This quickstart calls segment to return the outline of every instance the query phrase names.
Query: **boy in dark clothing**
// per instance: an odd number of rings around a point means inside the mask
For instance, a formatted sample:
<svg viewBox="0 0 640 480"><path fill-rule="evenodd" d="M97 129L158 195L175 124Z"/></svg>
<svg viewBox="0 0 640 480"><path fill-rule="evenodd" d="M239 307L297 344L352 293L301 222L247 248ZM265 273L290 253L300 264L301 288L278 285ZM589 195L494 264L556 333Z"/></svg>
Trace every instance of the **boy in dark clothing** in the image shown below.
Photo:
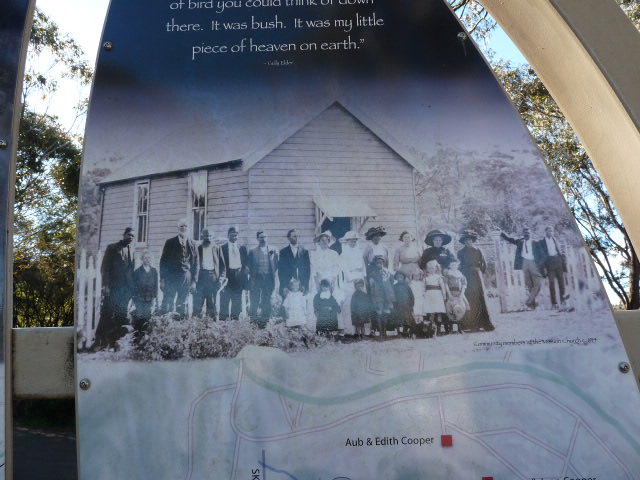
<svg viewBox="0 0 640 480"><path fill-rule="evenodd" d="M144 335L148 328L148 322L155 307L158 290L158 274L156 269L151 266L151 260L149 252L144 252L142 258L142 266L135 270L133 275L134 285L134 292L133 299L135 311L132 317L132 321L134 330L134 343L138 344Z"/></svg>
<svg viewBox="0 0 640 480"><path fill-rule="evenodd" d="M366 324L370 324L372 316L372 305L369 296L365 291L365 283L363 279L359 279L354 282L356 291L353 294L351 300L351 320L352 324L355 328L355 333L360 339L364 336Z"/></svg>
<svg viewBox="0 0 640 480"><path fill-rule="evenodd" d="M406 277L404 273L397 271L394 276L395 282L393 286L395 295L394 308L394 323L396 327L401 327L403 336L410 336L415 328L415 322L413 316L413 310L415 299L410 287L406 281Z"/></svg>
<svg viewBox="0 0 640 480"><path fill-rule="evenodd" d="M320 292L315 295L313 302L314 308L314 312L316 316L316 331L319 333L327 333L336 332L338 329L338 313L340 312L340 308L336 300L333 296L331 290L331 285L329 281L324 278L320 283Z"/></svg>

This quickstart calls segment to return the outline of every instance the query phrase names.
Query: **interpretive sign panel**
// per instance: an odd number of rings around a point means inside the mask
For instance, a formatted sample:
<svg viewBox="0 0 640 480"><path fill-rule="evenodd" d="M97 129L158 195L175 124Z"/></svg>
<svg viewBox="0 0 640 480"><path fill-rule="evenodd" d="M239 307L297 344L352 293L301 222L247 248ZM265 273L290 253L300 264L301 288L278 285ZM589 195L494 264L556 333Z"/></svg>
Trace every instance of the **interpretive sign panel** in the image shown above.
<svg viewBox="0 0 640 480"><path fill-rule="evenodd" d="M82 478L247 479L285 480L472 478L640 478L640 400L633 376L621 373L618 364L627 360L605 293L572 218L534 143L477 50L443 1L321 0L113 1L107 21L90 107L82 177L78 254L77 303L79 458Z"/></svg>
<svg viewBox="0 0 640 480"><path fill-rule="evenodd" d="M12 326L11 304L11 295L12 255L9 235L12 230L12 218L14 178L14 156L17 148L18 102L21 83L22 62L26 53L23 49L30 1L26 0L7 0L0 5L0 321L0 412L0 479L5 479L5 352L6 330Z"/></svg>

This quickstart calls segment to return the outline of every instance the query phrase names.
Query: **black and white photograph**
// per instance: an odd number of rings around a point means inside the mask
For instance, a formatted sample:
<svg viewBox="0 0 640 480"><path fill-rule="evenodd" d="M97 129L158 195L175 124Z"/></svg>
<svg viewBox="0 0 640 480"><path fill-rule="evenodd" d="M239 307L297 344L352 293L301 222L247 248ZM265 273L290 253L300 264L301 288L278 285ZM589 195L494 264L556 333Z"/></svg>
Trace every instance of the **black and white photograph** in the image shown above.
<svg viewBox="0 0 640 480"><path fill-rule="evenodd" d="M79 461L86 478L245 479L257 470L277 480L466 478L480 463L499 478L557 477L591 470L570 466L568 458L598 458L616 480L640 464L640 446L630 440L640 429L638 422L612 423L604 412L623 401L607 385L624 380L592 376L577 364L604 370L606 356L624 354L607 297L574 220L535 143L478 50L445 1L253 1L245 2L112 2L97 65L85 138L79 210L76 287L77 371L92 387L78 392ZM122 455L136 460L116 465L98 455L99 445L110 445L112 459ZM631 455L625 464L601 446L609 441ZM449 455L444 438L452 435L465 456ZM598 419L582 429L589 415Z"/></svg>
<svg viewBox="0 0 640 480"><path fill-rule="evenodd" d="M141 63L124 65L133 52L103 52L94 93L91 118L83 170L78 304L79 351L108 357L146 360L233 357L246 345L278 346L286 351L357 342L411 340L475 334L471 337L557 335L562 319L578 318L586 311L608 311L605 294L562 197L530 137L480 56L456 40L435 47L434 38L454 33L422 31L426 58L412 45L400 52L376 52L375 58L359 52L292 56L300 66L274 67L250 57L217 60L226 67L213 78L191 75L188 89L179 72L185 60L165 59L175 69L151 87L129 85L123 76L110 78L116 65L141 80L154 74ZM379 6L388 24L400 21L392 7ZM376 31L363 29L364 40L372 42ZM265 75L251 80L246 73L261 70ZM229 84L231 78L243 74L241 84ZM196 69L215 64L207 57ZM431 15L433 8L424 6L423 16ZM381 63L392 63L393 69L378 68ZM446 56L446 69L436 68ZM363 68L376 73L362 76Z"/></svg>

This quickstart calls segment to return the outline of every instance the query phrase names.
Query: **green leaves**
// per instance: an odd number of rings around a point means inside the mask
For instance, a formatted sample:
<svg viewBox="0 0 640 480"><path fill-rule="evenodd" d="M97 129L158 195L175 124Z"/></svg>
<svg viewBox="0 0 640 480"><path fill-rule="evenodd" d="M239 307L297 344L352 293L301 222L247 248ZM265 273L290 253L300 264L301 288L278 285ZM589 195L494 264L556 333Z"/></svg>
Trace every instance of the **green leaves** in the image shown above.
<svg viewBox="0 0 640 480"><path fill-rule="evenodd" d="M73 295L77 198L78 194L81 156L81 139L62 126L57 117L48 113L49 103L56 96L62 80L69 79L80 85L90 82L92 73L79 46L71 39L61 34L57 26L36 9L24 82L24 105L20 127L16 169L14 220L14 325L23 327L73 325Z"/></svg>

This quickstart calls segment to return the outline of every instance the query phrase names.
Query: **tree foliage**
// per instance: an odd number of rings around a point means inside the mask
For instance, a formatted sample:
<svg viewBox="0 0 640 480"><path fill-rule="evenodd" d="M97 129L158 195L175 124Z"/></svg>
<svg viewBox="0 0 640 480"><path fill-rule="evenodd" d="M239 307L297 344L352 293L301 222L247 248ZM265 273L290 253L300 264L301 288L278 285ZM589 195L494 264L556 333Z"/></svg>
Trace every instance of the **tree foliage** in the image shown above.
<svg viewBox="0 0 640 480"><path fill-rule="evenodd" d="M576 135L545 87L532 69L526 66L515 67L503 63L496 65L496 72L537 142L580 228L592 257L605 280L618 297L625 308L638 308L640 304L638 288L640 273L638 259L629 236L605 186Z"/></svg>
<svg viewBox="0 0 640 480"><path fill-rule="evenodd" d="M579 226L592 257L607 284L618 297L623 308L636 309L640 307L640 265L635 251L622 221L605 186L572 128L542 82L528 65L515 66L503 61L495 61L494 55L488 55L497 75L535 139ZM450 0L452 7L482 46L486 44L495 25L488 13L476 0ZM640 3L636 0L616 0L636 26L640 28Z"/></svg>
<svg viewBox="0 0 640 480"><path fill-rule="evenodd" d="M24 104L19 133L16 173L14 219L14 324L21 327L73 325L73 293L77 198L81 154L80 139L62 126L57 117L47 113L49 100L59 92L60 82L65 78L84 85L91 80L91 70L82 58L82 51L74 41L60 33L57 26L36 8L30 42L23 91ZM77 111L78 118L82 113L81 106Z"/></svg>

